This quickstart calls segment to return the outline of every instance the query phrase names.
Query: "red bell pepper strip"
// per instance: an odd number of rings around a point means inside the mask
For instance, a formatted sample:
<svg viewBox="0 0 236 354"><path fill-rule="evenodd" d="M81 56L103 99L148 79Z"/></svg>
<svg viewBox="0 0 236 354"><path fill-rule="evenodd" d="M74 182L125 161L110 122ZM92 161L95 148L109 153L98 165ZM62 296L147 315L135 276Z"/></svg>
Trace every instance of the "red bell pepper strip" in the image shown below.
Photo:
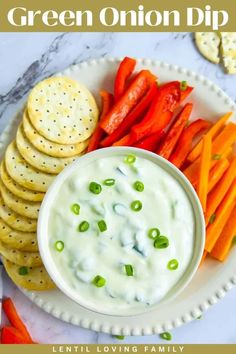
<svg viewBox="0 0 236 354"><path fill-rule="evenodd" d="M100 95L102 99L102 111L100 117L100 122L102 121L111 108L113 104L114 99L113 95L108 92L104 90L100 92ZM97 149L104 134L104 132L100 125L98 124L91 138L90 139L88 147L87 152L89 152L93 151Z"/></svg>
<svg viewBox="0 0 236 354"><path fill-rule="evenodd" d="M14 327L6 326L2 328L1 333L1 343L4 344L32 344L32 341L30 341L22 335L20 331Z"/></svg>
<svg viewBox="0 0 236 354"><path fill-rule="evenodd" d="M120 139L126 134L128 133L133 124L137 123L142 117L145 113L154 97L156 95L158 88L156 82L154 82L148 91L145 95L129 114L127 116L114 132L103 140L100 145L103 147L111 146L112 144Z"/></svg>
<svg viewBox="0 0 236 354"><path fill-rule="evenodd" d="M132 146L138 142L132 139L132 136L130 132L125 138L125 139L123 142L123 138L112 145L117 146L122 146L124 142L125 141L126 146ZM181 91L179 104L176 105L176 110L182 102L186 99L188 95L192 92L193 88L189 86L188 86L186 90L185 91ZM173 112L172 112L168 110L163 113L162 114L162 118L163 122L170 122L173 116ZM158 124L155 126L153 126L151 130L152 130L151 133L144 135L158 134L156 133L161 132L159 125ZM163 129L166 128L165 126Z"/></svg>
<svg viewBox="0 0 236 354"><path fill-rule="evenodd" d="M190 117L193 108L193 104L189 103L187 103L184 107L182 111L180 113L172 126L168 132L166 137L165 139L159 148L157 152L157 154L163 157L164 158L169 159L172 153L185 126Z"/></svg>
<svg viewBox="0 0 236 354"><path fill-rule="evenodd" d="M193 90L193 87L189 86L183 91L181 91L181 100L180 98L181 103L188 97Z"/></svg>
<svg viewBox="0 0 236 354"><path fill-rule="evenodd" d="M203 131L208 129L210 127L210 123L207 121L202 119L198 119L190 124L189 126L184 129L180 137L177 145L169 160L171 162L177 167L180 168L182 167L186 159L188 154L191 150L192 142L196 135Z"/></svg>
<svg viewBox="0 0 236 354"><path fill-rule="evenodd" d="M155 152L157 148L159 143L162 139L164 137L165 133L163 130L161 133L156 133L151 135L136 143L134 146L135 147L150 151Z"/></svg>
<svg viewBox="0 0 236 354"><path fill-rule="evenodd" d="M163 114L168 111L172 113L180 103L181 96L180 85L179 81L174 81L166 84L159 88L158 92L149 110L144 118L140 123L135 125L131 130L131 138L132 142L136 142L140 140L146 136L151 134L155 131L156 132L163 130L169 123L171 118L172 118L172 114Z"/></svg>
<svg viewBox="0 0 236 354"><path fill-rule="evenodd" d="M136 77L132 82L125 92L115 104L110 111L105 117L103 121L99 124L105 132L110 135L115 131L132 109L136 106L137 102L141 99L156 79L156 78L150 71L146 70L142 70Z"/></svg>
<svg viewBox="0 0 236 354"><path fill-rule="evenodd" d="M134 70L136 64L136 60L132 58L126 57L121 61L115 79L114 89L114 93L115 101L117 101L123 94L125 90L125 86L127 81L130 77Z"/></svg>
<svg viewBox="0 0 236 354"><path fill-rule="evenodd" d="M5 298L2 303L3 309L8 319L12 326L16 328L21 334L24 338L26 340L29 342L33 343L33 341L26 327L23 322L20 318L14 305L11 299L9 298Z"/></svg>

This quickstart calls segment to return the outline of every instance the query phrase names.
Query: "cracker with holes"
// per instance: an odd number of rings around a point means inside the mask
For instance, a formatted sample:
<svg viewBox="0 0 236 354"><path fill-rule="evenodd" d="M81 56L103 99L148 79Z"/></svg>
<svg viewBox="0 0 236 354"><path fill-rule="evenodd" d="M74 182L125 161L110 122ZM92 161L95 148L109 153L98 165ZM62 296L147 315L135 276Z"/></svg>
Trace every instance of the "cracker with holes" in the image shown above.
<svg viewBox="0 0 236 354"><path fill-rule="evenodd" d="M195 35L195 41L199 51L205 58L214 63L218 63L220 62L220 58L219 53L220 55L220 48L219 50L220 44L220 38L217 34L216 32L196 32Z"/></svg>
<svg viewBox="0 0 236 354"><path fill-rule="evenodd" d="M40 192L33 191L24 187L23 187L13 180L9 175L6 169L5 162L6 161L3 161L0 166L0 173L2 181L8 190L9 190L14 194L19 197L23 199L36 202L44 200L43 199L45 194Z"/></svg>
<svg viewBox="0 0 236 354"><path fill-rule="evenodd" d="M17 286L21 287L28 290L35 291L43 291L50 290L55 288L54 284L50 278L44 267L35 267L33 268L29 267L24 269L23 275L22 275L22 270L19 266L3 257L3 263L7 272L9 276Z"/></svg>
<svg viewBox="0 0 236 354"><path fill-rule="evenodd" d="M34 219L30 219L18 214L14 211L9 208L4 202L0 194L0 218L1 218L11 227L16 230L24 232L35 232L37 229L37 221Z"/></svg>
<svg viewBox="0 0 236 354"><path fill-rule="evenodd" d="M46 192L50 185L53 181L55 177L54 175L45 173L34 168L29 164L25 160L20 154L16 146L16 142L12 142L8 147L6 151L5 159L6 167L7 171L14 181L15 181L19 184L24 187L33 190L33 191Z"/></svg>
<svg viewBox="0 0 236 354"><path fill-rule="evenodd" d="M23 115L23 127L24 133L27 138L32 145L38 150L45 154L53 157L57 157L61 158L66 157L72 157L81 154L87 148L89 141L88 139L80 143L76 144L62 145L64 144L58 144L47 139L40 135L32 125L29 119L27 111L25 111Z"/></svg>
<svg viewBox="0 0 236 354"><path fill-rule="evenodd" d="M7 259L12 262L16 264L21 266L34 267L38 267L42 265L42 261L40 256L38 252L30 252L22 251L15 249L7 248L7 246L2 242L0 242L0 254Z"/></svg>
<svg viewBox="0 0 236 354"><path fill-rule="evenodd" d="M66 77L52 77L41 82L34 87L29 96L27 107L30 120L33 125L38 132L47 139L56 143L63 144L77 144L89 138L94 131L98 120L99 112L95 100L90 92L83 86L76 81Z"/></svg>
<svg viewBox="0 0 236 354"><path fill-rule="evenodd" d="M0 241L4 243L8 248L18 249L19 250L31 252L38 252L38 247L36 233L24 232L22 232L14 230L1 219L1 216L0 219Z"/></svg>
<svg viewBox="0 0 236 354"><path fill-rule="evenodd" d="M221 32L221 51L224 65L227 72L227 73L232 74L236 74L236 32Z"/></svg>
<svg viewBox="0 0 236 354"><path fill-rule="evenodd" d="M17 131L16 140L17 147L20 153L26 161L34 167L44 172L52 174L58 174L66 167L71 163L77 159L74 157L60 158L52 157L41 152L36 149L29 141L26 137L23 131L23 127L24 126L20 125Z"/></svg>
<svg viewBox="0 0 236 354"><path fill-rule="evenodd" d="M4 185L0 179L0 189L3 200L6 205L17 213L25 217L33 219L37 219L38 217L40 206L41 204L38 202L32 202L19 198L10 192Z"/></svg>

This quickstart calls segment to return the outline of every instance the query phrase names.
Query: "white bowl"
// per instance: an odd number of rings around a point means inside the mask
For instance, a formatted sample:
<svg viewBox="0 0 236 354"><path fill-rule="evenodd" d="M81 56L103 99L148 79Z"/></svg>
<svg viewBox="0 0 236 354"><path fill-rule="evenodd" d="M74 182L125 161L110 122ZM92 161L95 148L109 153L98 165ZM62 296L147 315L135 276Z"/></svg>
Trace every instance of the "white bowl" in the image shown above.
<svg viewBox="0 0 236 354"><path fill-rule="evenodd" d="M66 179L79 169L85 173L83 167L89 163L100 158L122 155L121 153L125 155L132 154L146 159L154 163L163 169L173 177L182 187L186 193L193 209L195 228L195 236L193 254L189 265L184 274L174 287L170 291L160 302L144 310L136 309L124 310L117 312L117 310L108 313L104 311L104 314L121 316L134 315L153 310L165 302L170 301L179 294L189 283L193 277L199 266L204 249L205 239L205 224L204 217L201 205L197 195L191 184L185 176L172 164L158 155L145 150L129 147L108 147L110 148L101 149L85 155L79 158L56 177L46 194L41 207L39 215L37 235L38 239L39 249L43 262L50 276L58 288L67 296L82 306L97 313L97 309L80 296L78 292L71 289L68 285L63 276L58 270L53 260L49 246L49 242L48 227L50 211L53 202L59 191L61 186Z"/></svg>

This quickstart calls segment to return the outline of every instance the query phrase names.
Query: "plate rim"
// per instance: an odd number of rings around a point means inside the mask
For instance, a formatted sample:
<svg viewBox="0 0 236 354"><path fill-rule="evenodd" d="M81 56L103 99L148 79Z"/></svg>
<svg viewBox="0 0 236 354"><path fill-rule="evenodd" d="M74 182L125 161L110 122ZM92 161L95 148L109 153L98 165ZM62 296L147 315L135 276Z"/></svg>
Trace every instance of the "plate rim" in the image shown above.
<svg viewBox="0 0 236 354"><path fill-rule="evenodd" d="M208 297L190 311L187 312L183 315L174 319L174 321L163 323L154 327L147 324L132 328L119 325L114 325L100 322L99 324L97 320L90 320L88 321L77 315L77 317L68 315L68 313L62 311L58 311L50 304L46 301L42 301L38 296L41 292L33 293L21 288L19 288L27 297L41 309L62 321L88 329L110 334L137 335L147 335L156 334L179 327L194 320L213 305L217 303L221 299L236 285L236 272L234 271L230 277L222 284L221 288L216 289L212 295ZM138 64L146 66L155 66L180 73L190 77L200 82L221 97L230 108L231 110L236 112L236 103L216 84L204 76L193 71L180 66L153 59L136 58ZM124 57L103 57L85 61L72 65L60 72L53 74L54 75L65 75L69 72L73 72L78 68L82 69L94 65L102 64L106 62L111 63L119 63ZM8 123L0 136L0 149L5 150L10 133L18 119L21 110L20 108Z"/></svg>

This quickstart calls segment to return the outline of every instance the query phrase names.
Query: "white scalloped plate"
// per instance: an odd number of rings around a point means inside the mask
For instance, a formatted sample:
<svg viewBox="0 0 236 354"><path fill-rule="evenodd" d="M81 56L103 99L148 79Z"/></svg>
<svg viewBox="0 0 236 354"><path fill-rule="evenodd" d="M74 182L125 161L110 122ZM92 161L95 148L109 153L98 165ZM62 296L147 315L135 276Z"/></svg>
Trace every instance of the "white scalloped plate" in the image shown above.
<svg viewBox="0 0 236 354"><path fill-rule="evenodd" d="M180 296L172 302L162 306L157 310L140 315L127 317L111 316L99 314L86 309L75 303L58 290L47 292L31 292L23 291L32 301L47 312L60 319L82 327L113 334L134 335L148 335L170 330L196 318L225 295L236 283L236 246L231 252L229 258L223 263L208 259L198 271L191 283ZM205 78L193 72L172 65L144 59L138 61L138 68L148 68L158 75L161 82L173 80L187 80L189 84L195 87L194 91L191 96L191 100L194 104L193 118L202 117L214 121L228 111L236 111L236 104L217 86ZM61 74L77 79L88 87L97 97L100 89L112 90L114 77L120 59L100 59L79 64L66 70ZM0 156L9 142L13 139L20 114L9 123L0 139ZM232 120L236 121L235 113Z"/></svg>

